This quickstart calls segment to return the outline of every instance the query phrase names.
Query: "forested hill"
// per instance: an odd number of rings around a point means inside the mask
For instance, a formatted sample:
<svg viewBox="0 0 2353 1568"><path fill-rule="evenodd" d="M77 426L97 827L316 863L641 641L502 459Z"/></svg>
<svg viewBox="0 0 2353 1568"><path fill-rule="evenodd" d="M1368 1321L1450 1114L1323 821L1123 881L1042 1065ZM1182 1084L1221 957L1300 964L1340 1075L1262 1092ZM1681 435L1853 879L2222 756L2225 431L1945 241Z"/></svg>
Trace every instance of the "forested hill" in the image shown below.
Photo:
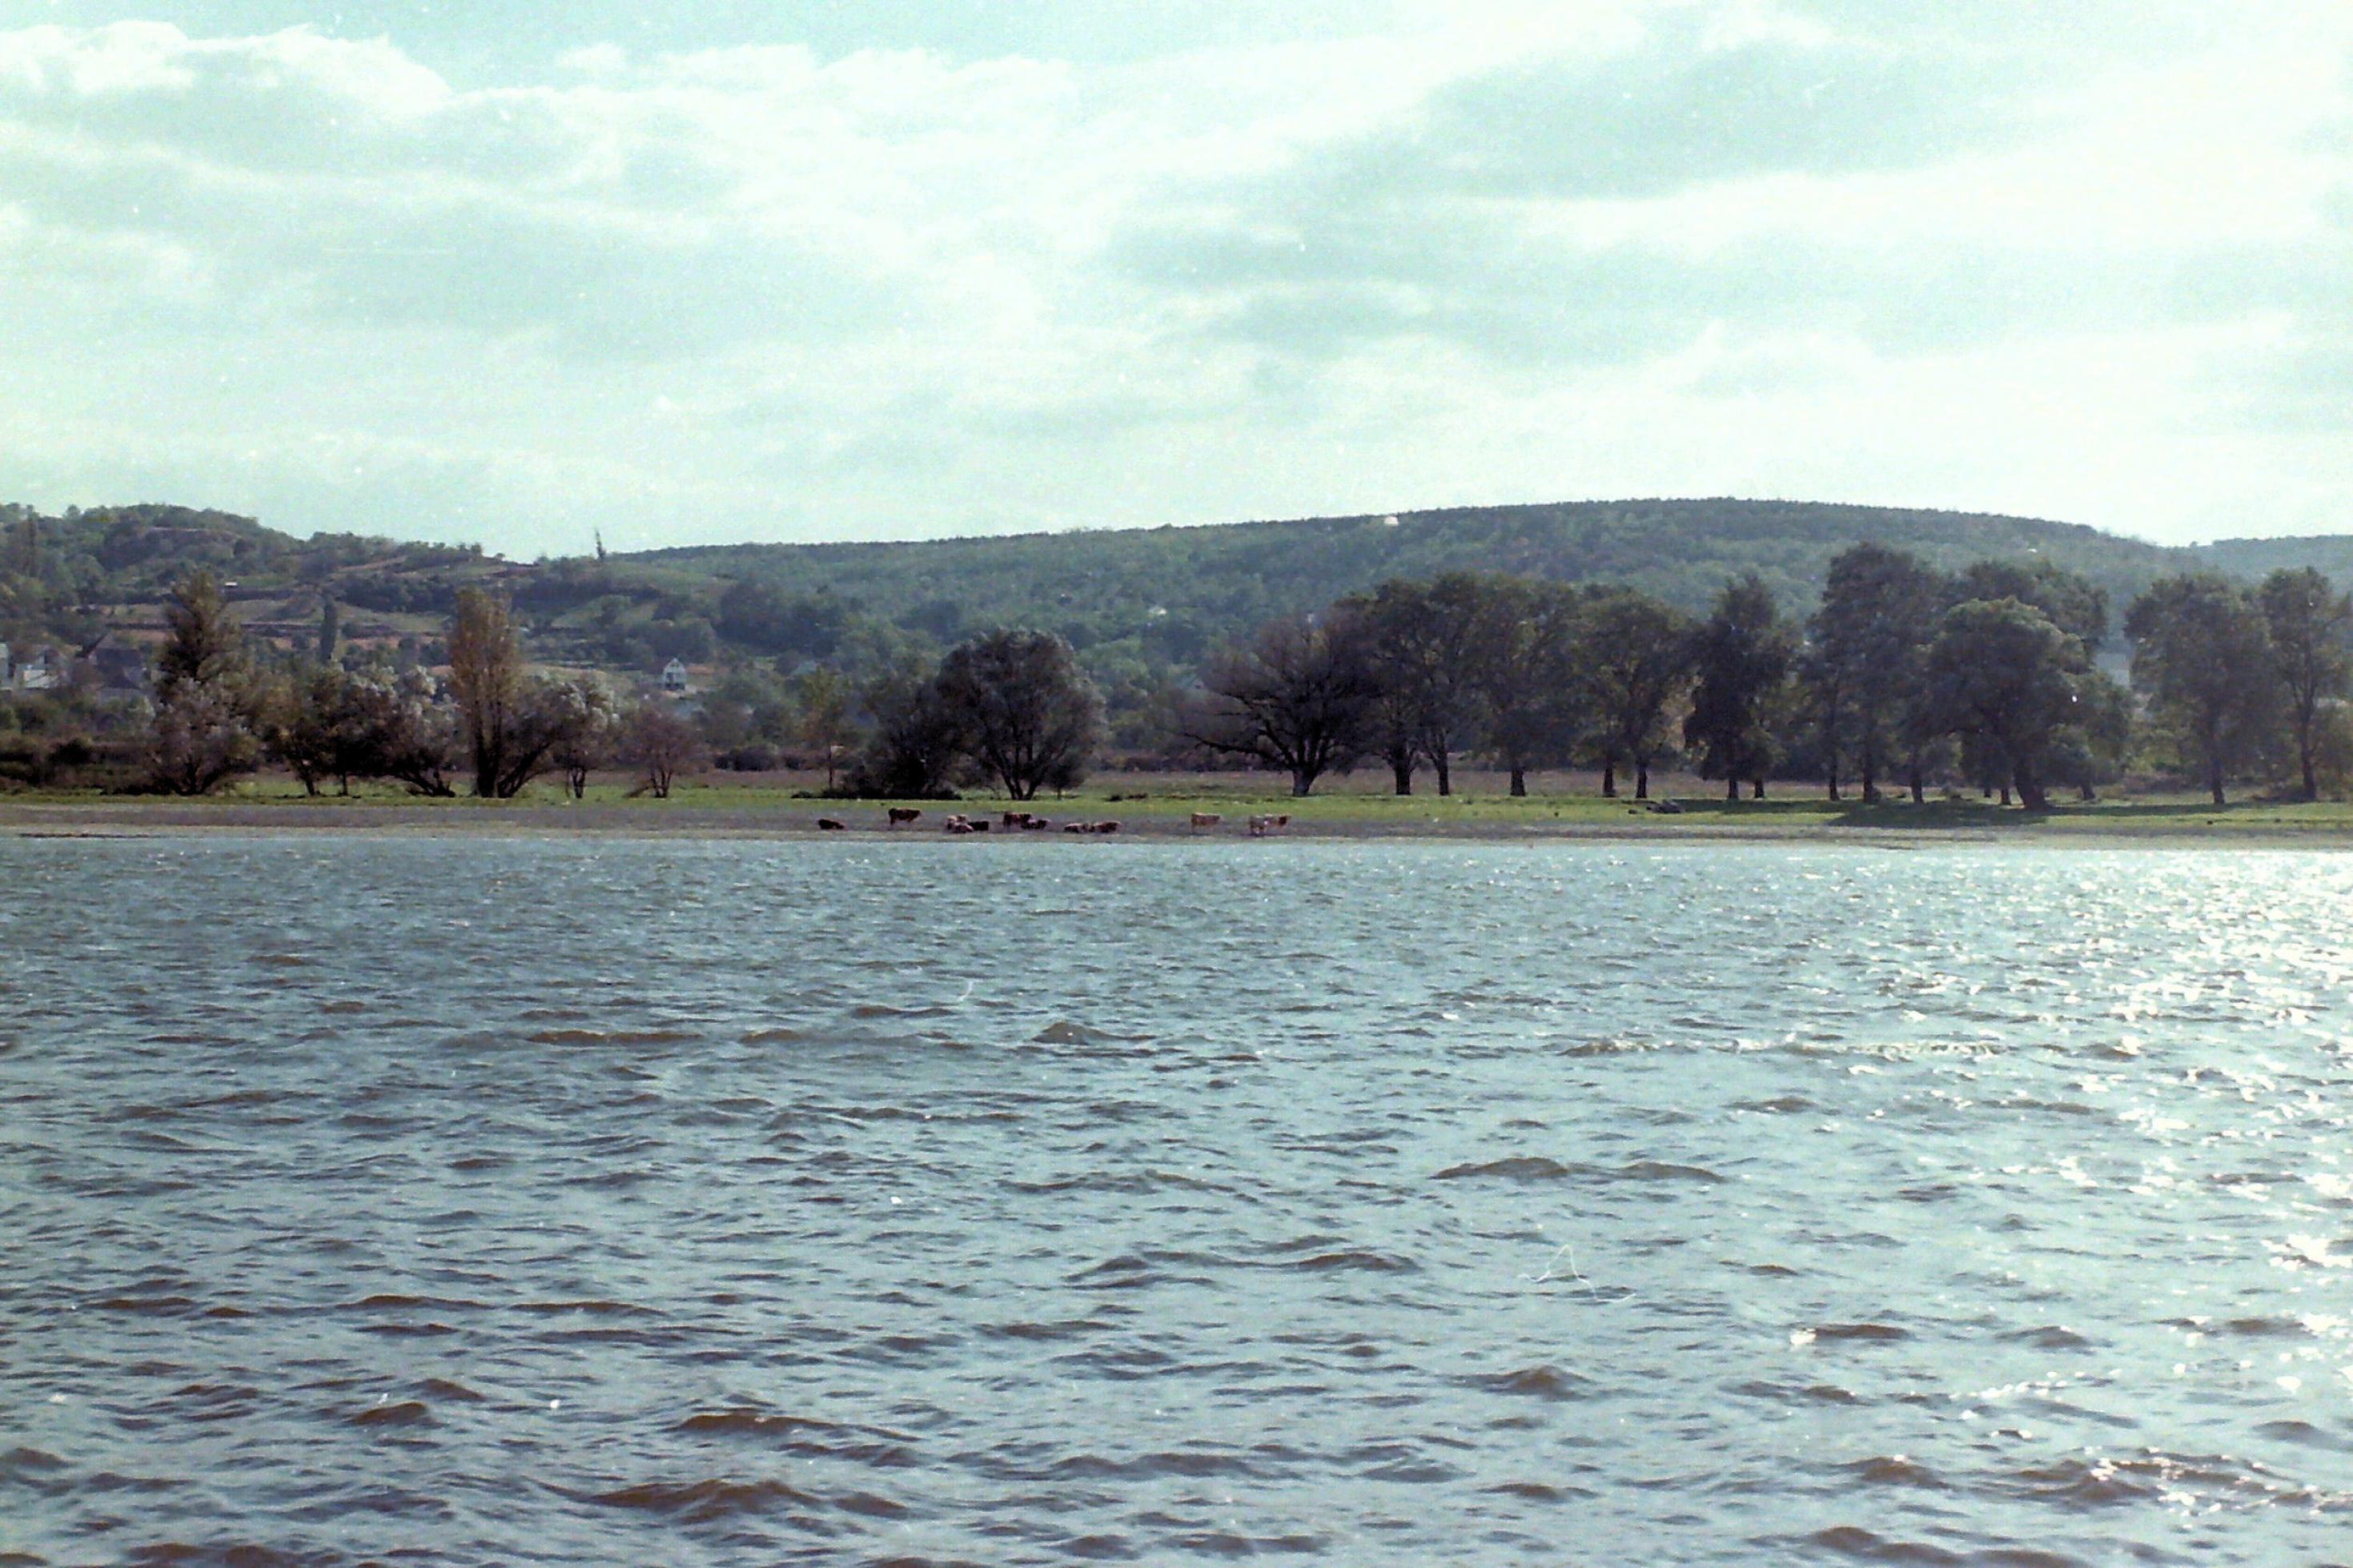
<svg viewBox="0 0 2353 1568"><path fill-rule="evenodd" d="M1696 611L1731 574L1754 568L1795 613L1810 607L1831 556L1864 539L1905 548L1945 568L1988 557L2043 556L2106 587L2117 609L2160 574L2201 563L2252 577L2278 565L2312 563L2353 581L2353 538L2230 541L2195 550L2168 549L2074 525L2004 516L1801 502L1686 500L1468 508L1385 515L901 542L684 548L520 563L469 550L343 534L298 539L241 516L161 505L102 508L44 518L23 507L0 507L0 640L89 639L111 625L143 628L166 584L198 564L227 579L246 621L289 636L331 595L353 616L345 635L430 636L464 583L486 583L512 596L541 657L636 669L675 655L702 663L737 652L787 660L835 658L863 635L944 644L991 625L1029 624L1064 634L1100 677L1127 686L1190 669L1208 650L1282 613L1313 609L1387 578L1472 568L1631 584Z"/></svg>
<svg viewBox="0 0 2353 1568"><path fill-rule="evenodd" d="M2185 553L2076 525L2004 516L1803 502L1681 500L1508 506L1146 530L1110 530L902 543L715 546L647 552L628 558L687 567L719 577L759 577L794 593L829 590L897 619L986 625L1021 619L1127 621L1157 606L1215 638L1284 612L1311 609L1387 578L1469 569L1631 584L1691 611L1702 609L1728 576L1752 568L1793 608L1816 597L1830 557L1864 539L1908 549L1947 569L1989 556L2042 554L2105 585L2119 604L2158 574L2179 568Z"/></svg>

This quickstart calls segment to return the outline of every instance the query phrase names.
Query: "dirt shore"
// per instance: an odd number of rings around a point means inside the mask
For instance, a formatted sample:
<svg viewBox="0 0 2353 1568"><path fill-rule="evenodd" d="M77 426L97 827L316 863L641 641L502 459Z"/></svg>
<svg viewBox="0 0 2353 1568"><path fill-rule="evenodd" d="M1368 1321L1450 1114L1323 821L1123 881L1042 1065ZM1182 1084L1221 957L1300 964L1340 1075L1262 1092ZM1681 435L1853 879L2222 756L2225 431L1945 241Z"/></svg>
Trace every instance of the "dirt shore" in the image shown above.
<svg viewBox="0 0 2353 1568"><path fill-rule="evenodd" d="M995 807L923 805L913 826L889 826L883 804L793 802L787 804L0 799L0 836L63 838L198 834L761 838L821 837L916 842L951 837L941 825L953 810L987 816L988 832L956 842L1114 842L1139 840L1271 842L1282 839L1436 839L1488 842L1828 842L1898 848L1933 844L2046 847L2353 849L2353 825L2134 814L2128 807L2038 819L2010 813L1980 823L1791 808L1751 815L1738 810L1689 809L1672 814L1598 800L1520 804L1515 814L1476 815L1477 807L1422 815L1356 813L1330 804L1292 814L1292 822L1253 841L1247 827L1250 812L1229 809L1216 826L1196 828L1183 806L1142 803L1068 802L1047 832L1006 830ZM1066 823L1116 821L1115 832L1081 837L1064 830ZM821 816L847 825L839 833L818 827Z"/></svg>

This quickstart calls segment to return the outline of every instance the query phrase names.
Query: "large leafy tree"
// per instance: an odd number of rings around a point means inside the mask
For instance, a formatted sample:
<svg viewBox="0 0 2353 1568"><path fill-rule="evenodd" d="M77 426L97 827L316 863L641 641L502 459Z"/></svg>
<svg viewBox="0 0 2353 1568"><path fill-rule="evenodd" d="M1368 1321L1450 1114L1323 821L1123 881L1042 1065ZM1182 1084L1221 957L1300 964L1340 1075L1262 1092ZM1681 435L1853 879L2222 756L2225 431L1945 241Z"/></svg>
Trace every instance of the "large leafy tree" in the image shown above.
<svg viewBox="0 0 2353 1568"><path fill-rule="evenodd" d="M860 689L860 700L869 720L867 741L850 772L849 789L861 796L898 799L933 798L945 795L966 759L968 737L963 712L943 700L933 671L917 657L902 650L879 665Z"/></svg>
<svg viewBox="0 0 2353 1568"><path fill-rule="evenodd" d="M1397 714L1397 724L1435 772L1440 795L1451 795L1451 758L1467 741L1478 710L1476 647L1488 589L1473 574L1451 572L1426 583L1393 579L1344 605L1359 628L1369 667Z"/></svg>
<svg viewBox="0 0 2353 1568"><path fill-rule="evenodd" d="M2251 592L2218 574L2199 571L2161 579L2134 601L2126 618L2126 631L2133 640L2132 670L2135 684L2147 692L2152 711L2188 764L2199 771L2215 805L2225 805L2227 779L2258 763L2276 731L2278 710L2273 648L2264 614Z"/></svg>
<svg viewBox="0 0 2353 1568"><path fill-rule="evenodd" d="M1633 767L1636 800L1648 800L1650 766L1672 744L1672 722L1691 685L1694 658L1693 627L1687 618L1651 595L1630 589L1614 589L1588 596L1577 619L1573 658L1583 696L1581 707L1605 763L1604 794L1614 795L1613 763L1621 758Z"/></svg>
<svg viewBox="0 0 2353 1568"><path fill-rule="evenodd" d="M231 778L256 770L263 757L259 709L262 692L246 648L243 630L212 574L199 569L180 584L165 607L166 637L156 656L156 709L149 737L148 773L155 788L188 796L209 794Z"/></svg>
<svg viewBox="0 0 2353 1568"><path fill-rule="evenodd" d="M1203 677L1203 697L1189 707L1183 724L1187 739L1210 751L1250 757L1290 773L1293 796L1307 796L1325 773L1345 771L1364 754L1372 710L1381 689L1366 657L1362 637L1350 616L1292 617L1269 624L1249 646L1215 658Z"/></svg>
<svg viewBox="0 0 2353 1568"><path fill-rule="evenodd" d="M2048 808L2047 781L2070 726L2078 723L2090 662L2083 643L2034 605L2007 597L1963 602L1947 612L1926 660L1924 698L1938 729L1963 735L1973 753L2010 782L2023 805L2037 812Z"/></svg>
<svg viewBox="0 0 2353 1568"><path fill-rule="evenodd" d="M1071 646L1051 632L1002 628L964 643L945 656L936 679L940 701L963 714L970 756L1015 800L1033 800L1041 787L1067 788L1082 781L1103 734L1103 701L1094 687L1080 671Z"/></svg>
<svg viewBox="0 0 2353 1568"><path fill-rule="evenodd" d="M1510 795L1525 796L1526 772L1563 754L1576 728L1578 689L1572 672L1582 598L1574 589L1546 580L1500 576L1486 581L1474 648L1473 687L1481 705L1482 728L1497 762L1508 772Z"/></svg>
<svg viewBox="0 0 2353 1568"><path fill-rule="evenodd" d="M507 601L480 589L461 589L448 636L450 682L477 797L505 799L518 795L531 781L555 765L554 753L581 719L586 707L565 682L533 679L528 674Z"/></svg>
<svg viewBox="0 0 2353 1568"><path fill-rule="evenodd" d="M1905 722L1910 695L1919 688L1926 648L1940 607L1941 584L1936 574L1911 553L1868 542L1844 550L1830 563L1822 600L1811 622L1818 684L1835 691L1843 740L1867 802L1880 799L1879 780L1893 761L1909 759Z"/></svg>
<svg viewBox="0 0 2353 1568"><path fill-rule="evenodd" d="M857 733L851 717L851 690L840 673L820 665L796 676L791 683L794 738L823 759L828 793L835 785L838 757Z"/></svg>
<svg viewBox="0 0 2353 1568"><path fill-rule="evenodd" d="M2010 560L1982 560L1963 569L1947 586L1947 604L2012 598L2041 610L2052 623L2079 641L2087 657L2097 655L2107 636L2110 605L2105 591L2080 574L2063 569L2045 556L2028 563Z"/></svg>
<svg viewBox="0 0 2353 1568"><path fill-rule="evenodd" d="M1701 776L1725 780L1728 799L1737 799L1740 782L1746 779L1758 797L1777 756L1773 726L1795 655L1794 638L1766 584L1750 572L1725 584L1709 616L1694 636L1692 664L1696 681L1684 727L1685 742L1697 752Z"/></svg>
<svg viewBox="0 0 2353 1568"><path fill-rule="evenodd" d="M2327 577L2314 568L2275 570L2262 584L2257 596L2269 633L2273 672L2297 756L2301 798L2317 799L2316 761L2320 742L2322 715L2327 703L2345 695L2353 668L2353 647L2348 647L2348 636L2353 634L2353 597L2337 591Z"/></svg>

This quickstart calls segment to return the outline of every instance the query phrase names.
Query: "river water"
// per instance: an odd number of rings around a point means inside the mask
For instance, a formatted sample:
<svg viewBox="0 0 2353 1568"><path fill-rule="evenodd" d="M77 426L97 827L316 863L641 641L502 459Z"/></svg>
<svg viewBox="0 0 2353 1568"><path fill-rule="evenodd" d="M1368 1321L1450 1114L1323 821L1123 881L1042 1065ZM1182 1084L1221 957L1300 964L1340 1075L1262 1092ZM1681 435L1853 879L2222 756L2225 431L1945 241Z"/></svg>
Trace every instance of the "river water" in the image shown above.
<svg viewBox="0 0 2353 1568"><path fill-rule="evenodd" d="M2300 853L1435 843L711 842L194 837L122 841L0 840L0 1563L1179 1563L1259 1554L1344 1563L2309 1563L2353 1557L2353 858Z"/></svg>

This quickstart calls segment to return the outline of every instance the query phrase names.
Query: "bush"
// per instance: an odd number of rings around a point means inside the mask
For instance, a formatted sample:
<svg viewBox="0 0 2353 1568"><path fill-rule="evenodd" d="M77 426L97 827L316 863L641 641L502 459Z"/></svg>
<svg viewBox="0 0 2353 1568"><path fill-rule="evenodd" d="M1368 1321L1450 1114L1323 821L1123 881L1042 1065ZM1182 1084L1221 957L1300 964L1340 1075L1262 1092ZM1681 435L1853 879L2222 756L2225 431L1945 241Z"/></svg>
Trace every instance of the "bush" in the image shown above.
<svg viewBox="0 0 2353 1568"><path fill-rule="evenodd" d="M761 742L752 742L719 752L713 758L714 766L723 771L744 772L770 772L788 763L776 747Z"/></svg>

